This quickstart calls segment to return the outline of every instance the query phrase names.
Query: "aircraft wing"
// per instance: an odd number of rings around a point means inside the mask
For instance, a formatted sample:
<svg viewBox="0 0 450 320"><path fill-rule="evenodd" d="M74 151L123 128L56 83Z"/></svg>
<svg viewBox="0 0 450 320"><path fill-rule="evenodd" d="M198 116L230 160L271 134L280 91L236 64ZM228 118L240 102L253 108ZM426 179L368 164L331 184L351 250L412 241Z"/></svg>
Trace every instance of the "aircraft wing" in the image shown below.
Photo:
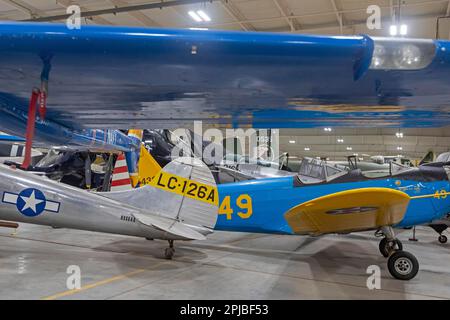
<svg viewBox="0 0 450 320"><path fill-rule="evenodd" d="M424 126L441 126L450 124L449 99L450 42L446 41L403 39L377 39L366 36L316 36L292 34L135 28L94 26L82 26L80 30L69 30L65 25L1 22L0 27L0 126L9 132L23 132L23 125L32 88L41 86L41 80L48 81L48 109L46 119L56 125L75 130L102 128L120 129L127 128L166 128L191 126L193 118L218 127L243 126L266 128L342 126L376 126L381 127Z"/></svg>
<svg viewBox="0 0 450 320"><path fill-rule="evenodd" d="M0 132L0 144L3 144L20 143L25 141L26 140L20 137L13 136L5 134L4 134Z"/></svg>
<svg viewBox="0 0 450 320"><path fill-rule="evenodd" d="M406 212L410 199L409 195L403 192L397 190L386 188L361 188L335 193L314 199L301 204L289 210L285 215L286 220L294 232L298 234L309 234L318 235L328 233L345 233L368 230L383 226L394 225L400 222L403 218Z"/></svg>

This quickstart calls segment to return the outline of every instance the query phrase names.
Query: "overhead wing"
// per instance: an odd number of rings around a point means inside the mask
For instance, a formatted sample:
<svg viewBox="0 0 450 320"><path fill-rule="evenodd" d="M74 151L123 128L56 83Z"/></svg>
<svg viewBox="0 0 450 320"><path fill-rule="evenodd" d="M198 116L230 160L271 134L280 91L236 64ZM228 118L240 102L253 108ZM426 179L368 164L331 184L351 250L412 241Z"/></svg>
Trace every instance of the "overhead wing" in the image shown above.
<svg viewBox="0 0 450 320"><path fill-rule="evenodd" d="M314 199L301 204L291 209L285 214L285 218L295 234L309 234L318 235L328 233L344 233L367 230L389 225L394 225L402 220L406 212L410 199L406 193L397 190L386 188L364 188L345 191L332 194Z"/></svg>
<svg viewBox="0 0 450 320"><path fill-rule="evenodd" d="M316 36L292 34L159 29L89 26L82 26L80 30L70 30L64 25L1 22L0 27L0 109L3 113L0 124L18 132L17 118L11 116L11 112L26 111L31 90L40 84L42 73L48 81L49 92L47 118L67 128L163 128L191 126L193 119L202 120L206 124L221 126L247 126L268 128L330 126L417 126L442 126L450 123L450 114L447 110L449 94L450 45L448 41L401 39L375 39L365 36Z"/></svg>

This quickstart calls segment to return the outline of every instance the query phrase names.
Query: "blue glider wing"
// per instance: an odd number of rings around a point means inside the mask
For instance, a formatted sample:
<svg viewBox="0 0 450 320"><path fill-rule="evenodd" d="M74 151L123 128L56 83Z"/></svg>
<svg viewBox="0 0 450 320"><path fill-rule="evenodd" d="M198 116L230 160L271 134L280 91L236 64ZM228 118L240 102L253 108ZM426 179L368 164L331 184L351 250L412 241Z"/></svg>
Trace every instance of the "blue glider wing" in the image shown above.
<svg viewBox="0 0 450 320"><path fill-rule="evenodd" d="M407 43L386 55L371 37L363 36L337 37L263 33L83 26L80 30L68 30L65 25L14 23L1 23L0 31L0 107L4 114L13 110L26 111L31 88L40 85L41 77L49 79L48 118L60 125L72 129L95 128L163 128L191 126L193 120L202 120L208 124L224 127L250 126L264 128L335 126L377 126L392 127L443 126L449 124L450 44L445 41L429 41L433 56L423 66L419 60L426 60L420 46ZM401 64L419 64L418 68L402 68ZM6 126L7 118L2 115L1 127ZM374 62L373 56L377 54L381 60Z"/></svg>
<svg viewBox="0 0 450 320"><path fill-rule="evenodd" d="M3 143L7 144L10 143L16 143L25 142L25 139L24 139L20 137L13 136L5 134L2 134L0 131L0 144Z"/></svg>

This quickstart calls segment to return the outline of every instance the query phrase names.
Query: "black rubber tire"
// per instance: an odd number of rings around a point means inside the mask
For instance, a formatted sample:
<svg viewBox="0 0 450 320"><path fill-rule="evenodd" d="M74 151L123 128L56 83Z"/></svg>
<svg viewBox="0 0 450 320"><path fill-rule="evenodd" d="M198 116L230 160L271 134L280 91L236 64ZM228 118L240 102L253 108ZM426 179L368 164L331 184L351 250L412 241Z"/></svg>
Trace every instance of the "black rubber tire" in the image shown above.
<svg viewBox="0 0 450 320"><path fill-rule="evenodd" d="M379 246L379 250L382 255L386 258L389 257L390 253L387 249L387 240L388 239L384 238L380 241ZM397 239L394 240L398 248L395 250L403 250L403 246L401 241Z"/></svg>
<svg viewBox="0 0 450 320"><path fill-rule="evenodd" d="M448 239L447 236L443 235L440 235L438 239L438 241L442 244L443 244L447 243Z"/></svg>
<svg viewBox="0 0 450 320"><path fill-rule="evenodd" d="M419 270L419 264L415 256L408 252L404 251L396 251L389 257L388 262L388 269L391 275L395 278L401 280L410 280L414 278L417 274Z"/></svg>

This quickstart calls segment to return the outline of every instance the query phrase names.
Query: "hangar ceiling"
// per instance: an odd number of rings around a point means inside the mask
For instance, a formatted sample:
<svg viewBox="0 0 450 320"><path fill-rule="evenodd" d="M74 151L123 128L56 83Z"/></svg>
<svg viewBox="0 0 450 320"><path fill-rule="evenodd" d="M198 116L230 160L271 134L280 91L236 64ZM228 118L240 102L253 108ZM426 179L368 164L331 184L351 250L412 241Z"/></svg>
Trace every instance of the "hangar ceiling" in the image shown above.
<svg viewBox="0 0 450 320"><path fill-rule="evenodd" d="M43 20L61 22L61 17L70 5L78 5L85 16L81 22L85 24L141 26L154 27L199 28L251 31L263 31L326 34L334 35L345 34L366 34L378 36L388 36L393 17L399 12L400 22L408 26L408 37L425 38L435 38L438 17L450 16L450 0L258 0L214 0L210 1L188 0L167 0L163 1L123 0L0 0L0 20ZM402 155L409 158L418 159L431 149L437 153L449 151L450 145L450 132L448 128L432 129L402 129L403 138L397 138L397 129L348 129L334 128L330 131L320 129L309 129L281 130L280 135L281 150L286 151L295 156L312 156L340 158L356 153L360 155ZM382 22L380 30L368 30L366 23L368 17L367 8L371 5L377 5L381 8ZM440 19L438 38L450 39L450 19ZM197 12L201 9L212 21L197 22L190 16L189 11Z"/></svg>

